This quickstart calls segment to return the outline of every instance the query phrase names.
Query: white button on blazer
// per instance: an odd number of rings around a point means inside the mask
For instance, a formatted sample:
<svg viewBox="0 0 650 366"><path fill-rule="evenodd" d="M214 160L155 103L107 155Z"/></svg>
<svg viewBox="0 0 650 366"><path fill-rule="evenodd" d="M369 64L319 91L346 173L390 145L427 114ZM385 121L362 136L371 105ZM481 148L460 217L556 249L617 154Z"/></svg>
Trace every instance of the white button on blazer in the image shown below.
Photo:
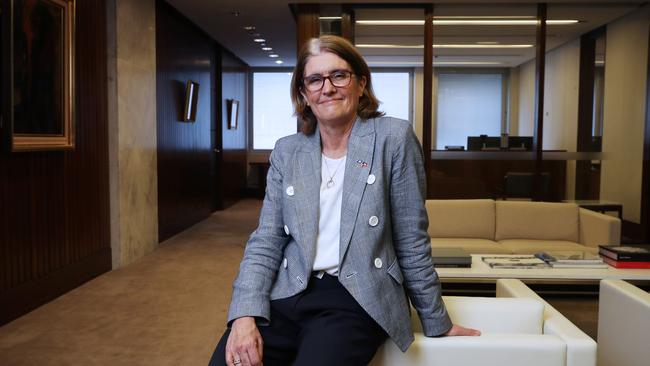
<svg viewBox="0 0 650 366"><path fill-rule="evenodd" d="M371 216L369 220L369 225L373 227L377 226L379 222L379 220L377 216Z"/></svg>
<svg viewBox="0 0 650 366"><path fill-rule="evenodd" d="M370 174L367 179L367 184L372 185L376 180L376 178L374 174Z"/></svg>

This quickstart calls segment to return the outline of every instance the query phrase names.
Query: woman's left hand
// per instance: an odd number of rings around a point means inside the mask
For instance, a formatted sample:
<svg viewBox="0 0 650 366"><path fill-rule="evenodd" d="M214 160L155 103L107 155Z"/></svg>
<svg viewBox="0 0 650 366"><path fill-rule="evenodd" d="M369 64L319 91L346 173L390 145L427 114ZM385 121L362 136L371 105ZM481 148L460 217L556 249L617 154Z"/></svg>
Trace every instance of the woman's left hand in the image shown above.
<svg viewBox="0 0 650 366"><path fill-rule="evenodd" d="M461 326L456 325L452 325L452 327L450 330L443 334L443 336L480 336L481 332L478 330L473 329L469 328L465 328Z"/></svg>

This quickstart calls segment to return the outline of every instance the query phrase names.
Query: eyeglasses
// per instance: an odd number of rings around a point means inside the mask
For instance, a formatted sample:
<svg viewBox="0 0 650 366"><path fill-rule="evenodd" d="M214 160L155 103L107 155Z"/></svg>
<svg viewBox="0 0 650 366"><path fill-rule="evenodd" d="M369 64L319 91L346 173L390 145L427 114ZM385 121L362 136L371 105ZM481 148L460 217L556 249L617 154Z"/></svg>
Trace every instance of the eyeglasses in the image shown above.
<svg viewBox="0 0 650 366"><path fill-rule="evenodd" d="M328 79L333 86L338 87L347 87L350 83L353 75L352 72L345 70L336 70L327 75L314 74L304 77L303 82L305 87L308 91L313 92L320 91L323 87L326 79Z"/></svg>

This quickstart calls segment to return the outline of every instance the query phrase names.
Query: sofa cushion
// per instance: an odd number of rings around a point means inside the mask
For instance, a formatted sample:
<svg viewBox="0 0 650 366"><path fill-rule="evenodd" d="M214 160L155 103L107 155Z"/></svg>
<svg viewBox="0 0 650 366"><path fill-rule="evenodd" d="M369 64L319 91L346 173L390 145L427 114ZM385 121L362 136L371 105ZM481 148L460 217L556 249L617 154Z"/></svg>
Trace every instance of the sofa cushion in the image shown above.
<svg viewBox="0 0 650 366"><path fill-rule="evenodd" d="M585 251L593 254L597 254L598 250L597 248L589 247L570 241L556 240L522 239L508 239L499 241L499 243L503 249L515 254L533 254L544 251Z"/></svg>
<svg viewBox="0 0 650 366"><path fill-rule="evenodd" d="M443 301L453 323L466 327L480 329L483 334L495 333L518 334L542 334L544 304L538 300L529 298L498 298L443 296Z"/></svg>
<svg viewBox="0 0 650 366"><path fill-rule="evenodd" d="M494 201L489 199L479 199L475 200L427 200L426 205L429 221L429 225L428 230L429 236L437 238L467 238L494 239L495 223L495 214Z"/></svg>
<svg viewBox="0 0 650 366"><path fill-rule="evenodd" d="M579 242L579 211L577 205L569 203L528 202L496 201L496 223L495 240L530 238L552 240L561 240L575 242Z"/></svg>
<svg viewBox="0 0 650 366"><path fill-rule="evenodd" d="M462 249L469 254L511 254L509 249L494 241L483 239L461 238L431 238L431 244L432 248L444 248L457 247Z"/></svg>

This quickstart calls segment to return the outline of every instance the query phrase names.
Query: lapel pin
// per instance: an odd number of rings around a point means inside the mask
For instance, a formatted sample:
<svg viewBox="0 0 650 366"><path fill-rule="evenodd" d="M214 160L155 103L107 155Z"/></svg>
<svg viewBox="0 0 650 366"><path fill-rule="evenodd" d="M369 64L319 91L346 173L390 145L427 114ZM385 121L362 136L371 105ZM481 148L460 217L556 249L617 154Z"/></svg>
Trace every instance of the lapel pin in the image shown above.
<svg viewBox="0 0 650 366"><path fill-rule="evenodd" d="M357 162L356 162L359 166L364 168L368 166L367 162L361 160L357 160Z"/></svg>

